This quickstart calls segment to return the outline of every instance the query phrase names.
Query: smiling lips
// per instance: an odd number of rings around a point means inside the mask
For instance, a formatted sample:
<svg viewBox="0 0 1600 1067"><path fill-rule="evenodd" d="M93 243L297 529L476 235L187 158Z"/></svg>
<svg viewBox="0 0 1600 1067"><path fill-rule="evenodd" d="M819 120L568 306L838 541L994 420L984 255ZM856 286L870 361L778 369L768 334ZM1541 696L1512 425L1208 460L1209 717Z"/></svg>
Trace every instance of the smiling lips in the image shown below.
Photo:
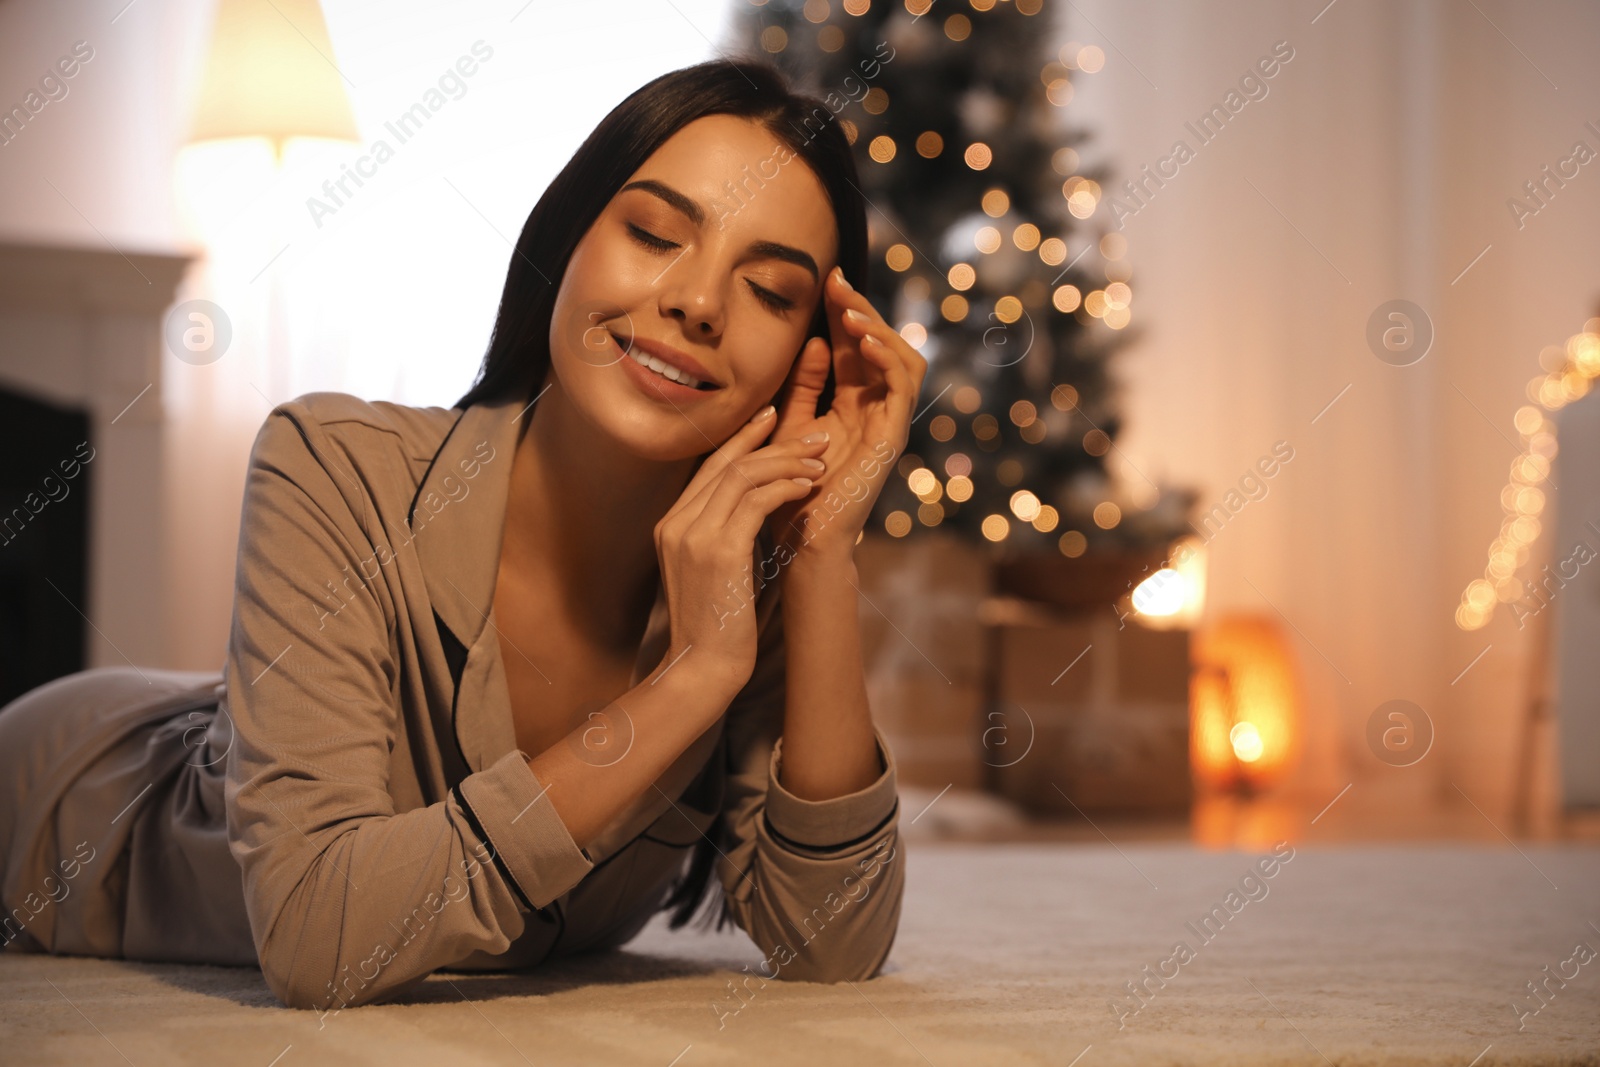
<svg viewBox="0 0 1600 1067"><path fill-rule="evenodd" d="M706 383L688 384L699 381L656 358L645 355L636 345L629 346L619 343L620 354L624 357L616 361L621 367L622 371L644 395L657 401L664 400L675 405L708 399L719 388ZM661 369L654 369L653 364L659 365ZM675 374L681 377L669 377Z"/></svg>
<svg viewBox="0 0 1600 1067"><path fill-rule="evenodd" d="M611 335L625 355L641 366L668 380L698 391L711 391L721 387L690 357L666 346L639 337L625 338L613 333Z"/></svg>

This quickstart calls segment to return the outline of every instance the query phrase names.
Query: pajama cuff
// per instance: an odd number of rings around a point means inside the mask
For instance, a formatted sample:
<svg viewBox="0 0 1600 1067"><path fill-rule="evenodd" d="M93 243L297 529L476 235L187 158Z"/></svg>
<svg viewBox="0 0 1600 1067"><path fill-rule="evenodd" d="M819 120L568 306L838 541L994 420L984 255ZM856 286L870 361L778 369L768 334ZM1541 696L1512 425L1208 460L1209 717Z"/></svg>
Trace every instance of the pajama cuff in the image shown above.
<svg viewBox="0 0 1600 1067"><path fill-rule="evenodd" d="M494 855L494 865L529 912L541 909L573 888L595 865L586 852L578 847L520 751L512 750L485 769L466 776L454 790L468 821Z"/></svg>
<svg viewBox="0 0 1600 1067"><path fill-rule="evenodd" d="M779 779L783 738L776 740L769 764L769 775L765 809L768 826L782 843L814 850L831 850L855 844L881 830L895 812L898 800L894 756L875 725L873 731L883 772L875 781L855 792L821 801L801 799L783 787Z"/></svg>

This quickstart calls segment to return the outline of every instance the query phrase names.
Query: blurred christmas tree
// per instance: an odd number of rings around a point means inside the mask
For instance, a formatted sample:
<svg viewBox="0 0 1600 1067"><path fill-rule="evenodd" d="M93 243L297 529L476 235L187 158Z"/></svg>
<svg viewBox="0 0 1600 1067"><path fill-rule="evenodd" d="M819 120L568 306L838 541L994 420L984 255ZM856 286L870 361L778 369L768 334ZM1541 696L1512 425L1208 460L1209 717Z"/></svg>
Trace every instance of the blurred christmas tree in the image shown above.
<svg viewBox="0 0 1600 1067"><path fill-rule="evenodd" d="M1159 550L1186 532L1193 491L1164 489L1131 472L1126 493L1116 491L1105 467L1121 423L1106 362L1127 336L1132 296L1125 238L1111 228L1099 172L1081 167L1077 147L1088 135L1063 121L1076 74L1100 69L1101 49L1069 42L1056 52L1052 5L1044 0L982 0L936 5L927 0L735 0L734 37L744 52L763 54L826 103L856 148L868 209L874 265L866 295L930 361L905 456L879 500L869 527L898 537L941 526L1012 552L1046 551L1076 558L1088 548Z"/></svg>

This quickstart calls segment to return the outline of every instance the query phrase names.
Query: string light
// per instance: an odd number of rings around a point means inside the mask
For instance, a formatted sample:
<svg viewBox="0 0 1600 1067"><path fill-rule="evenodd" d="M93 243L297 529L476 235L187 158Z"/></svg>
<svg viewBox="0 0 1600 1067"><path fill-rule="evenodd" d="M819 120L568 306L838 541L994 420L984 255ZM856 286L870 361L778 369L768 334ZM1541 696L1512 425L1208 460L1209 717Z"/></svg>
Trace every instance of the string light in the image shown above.
<svg viewBox="0 0 1600 1067"><path fill-rule="evenodd" d="M1068 284L1058 287L1052 295L1052 304L1058 310L1065 313L1069 313L1077 309L1081 303L1081 294L1076 286Z"/></svg>
<svg viewBox="0 0 1600 1067"><path fill-rule="evenodd" d="M907 241L891 244L884 253L884 265L900 276L899 294L913 319L898 331L915 348L927 342L930 324L973 322L976 314L1009 326L1046 304L1063 314L1084 313L1116 330L1128 322L1132 295L1127 267L1111 268L1126 253L1126 240L1120 234L1101 234L1096 244L1107 273L1105 288L1053 283L1036 278L1001 279L1015 269L1016 260L1005 256L1007 243L1054 268L1067 263L1070 250L1062 237L1047 237L1035 223L1012 215L1017 206L1005 189L995 186L984 191L980 207L996 223L979 227L970 238L976 260L952 264L945 272L946 293L936 296L931 287L942 279L922 265ZM970 447L928 462L907 453L895 467L918 502L914 508L893 510L883 519L885 532L900 539L919 526L937 526L975 495L973 455L998 452L991 477L1009 491L1006 505L981 517L980 530L989 541L1006 541L1016 520L1054 537L1061 554L1073 559L1088 550L1083 530L1063 528L1062 514L1022 484L1027 471L1021 458L1005 455L1005 440L1014 434L1032 447L1048 438L1073 443L1079 432L1062 414L1076 411L1080 397L1073 385L1055 384L1042 416L1032 401L1016 400L1003 414L1010 418L1004 432L978 387L957 384L946 401L958 415L970 416ZM1048 101L1059 108L1071 102L1074 93L1073 72L1096 73L1107 60L1101 47L1069 40L1037 73ZM1099 183L1078 172L1080 156L1064 145L1050 153L1050 167L1062 180L1061 193L1071 218L1088 219L1098 210L1104 195ZM817 28L816 45L826 52L839 52L848 41L846 32L832 22L835 6L852 18L868 14L874 0L804 0L799 13ZM883 165L895 161L902 145L886 133L874 134L839 116L847 140L854 145L860 135L870 159ZM1508 501L1525 522L1514 531L1523 536L1536 529L1543 496L1529 484ZM957 145L963 163L973 171L985 171L996 163L995 147L983 140ZM964 43L976 33L975 17L955 11L938 23L949 40ZM1008 2L1020 15L1033 16L1044 10L1042 0L967 0L973 13L987 13ZM941 132L925 128L908 143L922 159L937 159L947 148ZM955 442L963 428L953 414L939 413L926 423L932 441ZM1108 499L1093 508L1093 526L1110 531L1123 520L1122 508ZM864 114L882 116L891 102L885 88L875 86L860 101ZM782 52L792 43L782 27L764 27L759 42L767 52ZM1088 456L1105 456L1112 445L1108 434L1094 428L1080 440ZM900 0L908 14L918 18L933 11L933 0ZM1559 380L1544 393L1564 387Z"/></svg>
<svg viewBox="0 0 1600 1067"><path fill-rule="evenodd" d="M1025 522L1032 523L1038 516L1042 506L1037 496L1029 490L1020 490L1012 494L1009 505L1014 515L1019 519Z"/></svg>
<svg viewBox="0 0 1600 1067"><path fill-rule="evenodd" d="M1004 516L997 514L991 514L985 517L981 525L981 532L984 537L993 542L999 542L1005 540L1010 530L1010 525Z"/></svg>
<svg viewBox="0 0 1600 1067"><path fill-rule="evenodd" d="M1490 543L1484 574L1465 586L1454 619L1460 630L1473 631L1488 625L1498 604L1516 601L1526 593L1526 583L1514 575L1527 561L1542 528L1539 518L1548 498L1536 485L1546 479L1558 447L1552 425L1542 412L1556 410L1588 393L1593 379L1600 376L1600 318L1588 319L1582 331L1569 337L1564 347L1549 347L1541 354L1546 373L1530 380L1526 393L1533 402L1518 409L1512 421L1522 440L1519 455L1511 462L1508 482L1499 495L1503 513L1500 534Z"/></svg>

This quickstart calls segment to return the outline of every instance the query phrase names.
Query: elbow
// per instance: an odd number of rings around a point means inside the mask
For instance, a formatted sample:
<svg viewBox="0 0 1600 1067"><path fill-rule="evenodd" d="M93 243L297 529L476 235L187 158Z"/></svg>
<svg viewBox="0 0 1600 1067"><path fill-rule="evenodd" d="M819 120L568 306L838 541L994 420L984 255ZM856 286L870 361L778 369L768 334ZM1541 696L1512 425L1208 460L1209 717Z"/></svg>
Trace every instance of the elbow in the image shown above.
<svg viewBox="0 0 1600 1067"><path fill-rule="evenodd" d="M832 984L843 982L863 982L876 977L892 949L896 931L891 928L876 951L863 951L864 947L873 944L868 941L858 941L840 946L839 950L831 953L809 945L793 958L790 964L779 969L776 976L784 980Z"/></svg>
<svg viewBox="0 0 1600 1067"><path fill-rule="evenodd" d="M287 1008L312 1011L329 1010L336 1000L331 993L331 979L324 983L322 989L316 989L314 980L299 980L289 971L280 965L274 965L264 955L261 959L261 968L266 984L276 998Z"/></svg>
<svg viewBox="0 0 1600 1067"><path fill-rule="evenodd" d="M823 984L835 984L843 982L863 982L876 977L887 954L887 952L867 966L863 966L859 957L837 960L823 960L802 964L798 967L781 971L780 977L789 981L799 981Z"/></svg>
<svg viewBox="0 0 1600 1067"><path fill-rule="evenodd" d="M778 971L778 978L827 984L864 981L876 977L889 955L897 936L900 907L898 886L891 899L881 901L882 907L874 913L855 917L867 921L844 924L846 928L819 931L815 939L803 942ZM809 929L809 924L803 922L802 929Z"/></svg>
<svg viewBox="0 0 1600 1067"><path fill-rule="evenodd" d="M335 1015L346 1008L358 1007L380 1002L398 994L401 990L384 988L380 983L366 980L346 966L343 975L328 974L302 975L286 973L282 969L270 968L263 962L262 971L269 989L288 1008L317 1012L324 1017Z"/></svg>
<svg viewBox="0 0 1600 1067"><path fill-rule="evenodd" d="M336 994L332 973L325 974L308 968L295 969L292 958L265 948L258 955L263 977L269 989L284 1006L293 1009L324 1012L335 1011L340 1005L340 999Z"/></svg>
<svg viewBox="0 0 1600 1067"><path fill-rule="evenodd" d="M317 1012L326 1017L348 1008L376 1003L398 994L401 990L383 981L382 970L358 969L348 964L341 966L336 957L324 965L306 966L303 959L296 961L294 953L274 952L269 944L258 953L261 968L267 987L288 1008ZM362 961L364 966L372 961Z"/></svg>

